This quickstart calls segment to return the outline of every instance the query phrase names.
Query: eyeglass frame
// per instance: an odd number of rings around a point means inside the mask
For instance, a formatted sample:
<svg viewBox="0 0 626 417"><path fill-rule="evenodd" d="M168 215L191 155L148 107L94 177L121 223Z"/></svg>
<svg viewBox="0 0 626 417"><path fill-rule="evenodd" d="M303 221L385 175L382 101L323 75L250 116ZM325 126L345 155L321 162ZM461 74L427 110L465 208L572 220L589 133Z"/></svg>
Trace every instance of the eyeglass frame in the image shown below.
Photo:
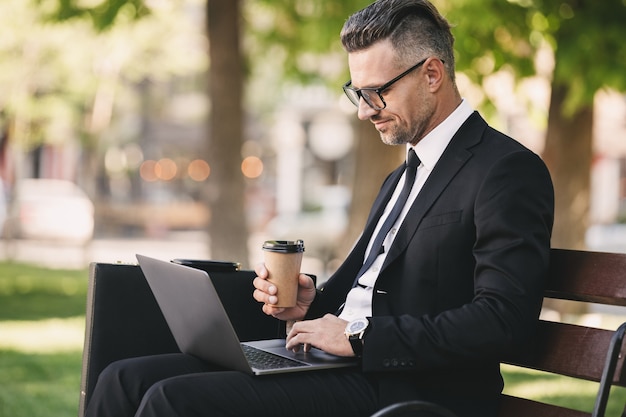
<svg viewBox="0 0 626 417"><path fill-rule="evenodd" d="M387 105L381 93L395 83L410 73L424 64L429 58L425 58L419 62L380 87L372 88L367 87L358 89L351 86L352 80L347 81L342 87L344 92L349 99L355 106L359 107L360 99L363 98L368 105L373 109L377 111L385 109ZM362 91L370 91L377 94L383 104L383 107L373 105L370 100L363 95ZM352 97L348 92L348 90L354 92L358 98L357 102L353 101ZM443 59L441 62L444 63Z"/></svg>

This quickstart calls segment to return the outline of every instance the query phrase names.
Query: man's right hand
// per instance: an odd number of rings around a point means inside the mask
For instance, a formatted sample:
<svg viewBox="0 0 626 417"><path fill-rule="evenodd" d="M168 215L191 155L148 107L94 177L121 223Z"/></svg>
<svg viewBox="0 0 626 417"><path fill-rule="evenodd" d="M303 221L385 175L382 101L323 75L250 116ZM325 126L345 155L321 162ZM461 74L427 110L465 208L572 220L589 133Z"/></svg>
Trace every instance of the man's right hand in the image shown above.
<svg viewBox="0 0 626 417"><path fill-rule="evenodd" d="M277 302L276 292L277 288L267 280L269 274L264 264L259 264L255 269L257 276L253 282L255 290L253 295L254 299L264 304L262 308L264 313L284 321L293 320L302 320L305 316L309 307L316 295L316 290L314 282L312 278L304 274L300 274L298 278L299 282L298 289L297 303L295 307L277 307L273 305Z"/></svg>

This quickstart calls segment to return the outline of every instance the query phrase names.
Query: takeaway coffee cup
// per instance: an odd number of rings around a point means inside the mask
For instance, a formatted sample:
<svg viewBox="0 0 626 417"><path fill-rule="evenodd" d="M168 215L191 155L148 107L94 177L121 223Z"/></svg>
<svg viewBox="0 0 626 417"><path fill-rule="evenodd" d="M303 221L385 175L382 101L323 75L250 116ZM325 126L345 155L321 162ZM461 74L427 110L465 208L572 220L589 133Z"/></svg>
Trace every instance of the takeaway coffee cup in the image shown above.
<svg viewBox="0 0 626 417"><path fill-rule="evenodd" d="M262 248L264 252L264 261L268 274L268 281L275 285L277 289L276 295L278 300L275 306L280 307L292 307L296 305L298 284L298 280L304 249L304 244L302 240L293 241L277 240L265 241Z"/></svg>

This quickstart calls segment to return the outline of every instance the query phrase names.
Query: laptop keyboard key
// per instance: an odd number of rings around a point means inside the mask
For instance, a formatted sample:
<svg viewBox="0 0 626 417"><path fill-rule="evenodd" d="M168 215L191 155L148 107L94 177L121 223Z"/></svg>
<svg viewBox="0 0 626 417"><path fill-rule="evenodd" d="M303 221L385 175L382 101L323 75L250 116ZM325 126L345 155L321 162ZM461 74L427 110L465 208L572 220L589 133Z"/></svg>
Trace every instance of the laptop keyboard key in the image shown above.
<svg viewBox="0 0 626 417"><path fill-rule="evenodd" d="M268 369L278 369L308 366L308 364L287 358L265 351L256 348L248 345L242 344L243 351L251 367L254 368L267 370Z"/></svg>

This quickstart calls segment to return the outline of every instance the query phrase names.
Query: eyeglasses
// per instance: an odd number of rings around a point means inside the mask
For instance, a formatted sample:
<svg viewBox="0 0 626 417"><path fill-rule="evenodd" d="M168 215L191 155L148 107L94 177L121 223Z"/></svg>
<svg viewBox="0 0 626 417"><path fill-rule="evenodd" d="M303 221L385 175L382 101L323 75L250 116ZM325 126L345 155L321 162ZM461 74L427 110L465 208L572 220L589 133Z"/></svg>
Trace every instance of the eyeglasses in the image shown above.
<svg viewBox="0 0 626 417"><path fill-rule="evenodd" d="M407 70L383 85L383 86L376 88L365 88L357 89L351 86L351 79L343 85L343 90L346 95L355 106L359 107L360 102L360 98L363 98L370 107L377 111L383 110L386 106L386 103L381 94L385 90L389 88L393 84L405 76L425 63L428 58L427 57Z"/></svg>

